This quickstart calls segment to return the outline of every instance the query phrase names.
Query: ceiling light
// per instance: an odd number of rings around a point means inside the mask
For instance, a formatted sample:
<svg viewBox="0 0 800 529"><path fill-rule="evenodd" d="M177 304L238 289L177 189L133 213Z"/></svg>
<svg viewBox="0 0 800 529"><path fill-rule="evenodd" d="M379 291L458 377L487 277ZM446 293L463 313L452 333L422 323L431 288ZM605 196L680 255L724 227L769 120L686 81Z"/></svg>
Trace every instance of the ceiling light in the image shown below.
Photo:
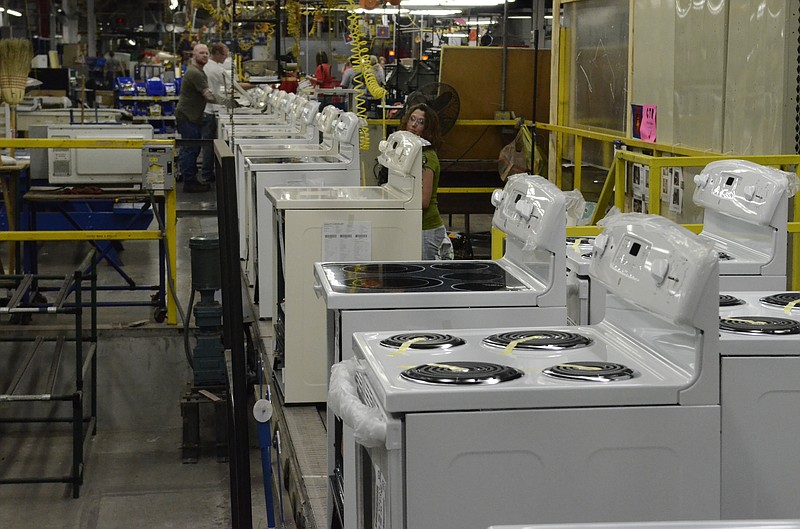
<svg viewBox="0 0 800 529"><path fill-rule="evenodd" d="M410 15L420 15L443 16L447 16L452 15L459 14L463 11L459 9L419 9L417 10L413 10L408 13Z"/></svg>
<svg viewBox="0 0 800 529"><path fill-rule="evenodd" d="M463 25L470 26L492 25L495 22L491 19L478 19L474 20L469 20L465 21Z"/></svg>
<svg viewBox="0 0 800 529"><path fill-rule="evenodd" d="M127 41L129 45L134 46L136 45L136 41L133 39L128 39Z"/></svg>
<svg viewBox="0 0 800 529"><path fill-rule="evenodd" d="M358 14L372 14L376 15L391 14L406 14L410 11L408 9L386 8L365 9L361 8L358 8L353 11Z"/></svg>
<svg viewBox="0 0 800 529"><path fill-rule="evenodd" d="M11 9L7 9L6 12L7 13L10 15L18 17L22 17L22 13L18 11Z"/></svg>

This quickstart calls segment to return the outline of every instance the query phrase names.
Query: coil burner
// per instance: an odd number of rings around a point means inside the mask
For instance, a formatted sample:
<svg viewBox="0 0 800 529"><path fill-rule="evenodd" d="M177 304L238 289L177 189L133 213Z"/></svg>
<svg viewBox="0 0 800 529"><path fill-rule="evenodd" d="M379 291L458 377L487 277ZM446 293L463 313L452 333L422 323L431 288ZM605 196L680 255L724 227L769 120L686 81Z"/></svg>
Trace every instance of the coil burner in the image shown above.
<svg viewBox="0 0 800 529"><path fill-rule="evenodd" d="M445 363L433 363L425 364L404 370L400 373L401 377L412 381L430 384L468 385L483 384L495 384L512 380L522 377L524 373L520 370L509 366L485 362L452 361Z"/></svg>
<svg viewBox="0 0 800 529"><path fill-rule="evenodd" d="M757 316L749 316L745 315L736 317L720 318L720 330L729 332L749 334L766 335L781 335L800 334L800 322L794 319Z"/></svg>
<svg viewBox="0 0 800 529"><path fill-rule="evenodd" d="M484 338L483 343L490 346L504 348L515 342L514 349L525 350L559 350L585 347L591 344L592 340L585 336L572 332L548 330L525 330L523 331L511 331L492 335Z"/></svg>
<svg viewBox="0 0 800 529"><path fill-rule="evenodd" d="M410 342L408 347L412 349L445 349L457 346L464 345L465 341L463 339L448 334L432 333L405 333L393 335L381 341L380 344L386 347L398 348Z"/></svg>
<svg viewBox="0 0 800 529"><path fill-rule="evenodd" d="M582 362L573 362L556 365L542 371L544 375L555 378L565 380L585 381L594 382L611 382L630 379L635 376L633 370L621 364L606 362L584 361Z"/></svg>
<svg viewBox="0 0 800 529"><path fill-rule="evenodd" d="M800 310L800 292L785 292L771 295L760 298L761 302L767 305L783 308L790 304L795 303L792 308L792 310Z"/></svg>
<svg viewBox="0 0 800 529"><path fill-rule="evenodd" d="M719 294L719 306L722 307L738 306L747 303L740 298L731 295L725 294Z"/></svg>

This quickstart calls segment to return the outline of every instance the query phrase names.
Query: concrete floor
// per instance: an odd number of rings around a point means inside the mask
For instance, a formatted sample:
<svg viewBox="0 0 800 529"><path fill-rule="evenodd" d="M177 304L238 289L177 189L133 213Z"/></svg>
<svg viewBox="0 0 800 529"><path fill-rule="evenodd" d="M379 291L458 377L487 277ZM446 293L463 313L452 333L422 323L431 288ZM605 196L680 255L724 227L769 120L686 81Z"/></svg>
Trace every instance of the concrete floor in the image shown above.
<svg viewBox="0 0 800 529"><path fill-rule="evenodd" d="M87 443L85 478L79 499L73 499L70 487L64 484L0 485L0 527L44 527L121 529L147 527L190 527L199 529L231 526L228 465L215 459L212 406L202 406L202 455L196 464L181 463L182 421L179 402L192 376L183 348L182 328L154 322L152 306L105 307L99 311L98 372L98 433ZM302 484L276 492L275 504L284 501L285 527L293 528L297 519L304 528L325 527L326 491L324 407L288 407L282 411L286 422L281 438L286 446L282 459L283 481ZM68 426L24 427L0 423L0 478L65 473L69 470L71 443ZM214 193L186 195L179 192L178 207L177 293L185 309L191 292L189 238L218 232ZM125 270L137 284L153 284L157 279L158 246L153 242L127 241L119 254ZM88 243L46 242L39 247L40 273L64 274L80 262L88 249ZM267 528L260 456L252 423L250 427L253 528ZM43 333L55 326L70 326L72 319L62 316L34 315L29 325L10 325L7 316L0 318L0 339L20 332ZM22 355L0 353L0 392L4 390ZM152 292L101 292L100 301L137 301L146 306ZM257 345L264 356L271 350L271 321L257 321ZM114 269L103 263L98 270L101 285L123 284ZM21 403L0 403L0 417L23 413L16 411ZM488 230L491 217L481 216L472 219L473 231ZM453 216L451 230L463 229L463 217ZM475 249L476 257L488 257L488 246ZM0 247L0 257L7 264L7 244ZM52 408L43 408L45 414L53 413Z"/></svg>

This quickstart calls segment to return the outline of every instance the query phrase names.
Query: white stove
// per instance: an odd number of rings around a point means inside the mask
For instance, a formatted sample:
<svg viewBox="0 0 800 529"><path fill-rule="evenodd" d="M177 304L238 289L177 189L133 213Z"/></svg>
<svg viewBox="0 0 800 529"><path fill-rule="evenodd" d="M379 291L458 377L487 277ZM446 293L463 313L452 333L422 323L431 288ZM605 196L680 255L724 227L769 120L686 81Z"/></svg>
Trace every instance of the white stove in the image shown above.
<svg viewBox="0 0 800 529"><path fill-rule="evenodd" d="M566 282L567 316L569 324L578 325L586 325L599 323L603 319L605 306L605 288L598 282L591 281L589 273L594 237L567 237L566 252L566 265L567 277Z"/></svg>
<svg viewBox="0 0 800 529"><path fill-rule="evenodd" d="M800 394L800 292L775 291L771 292L727 292L720 296L721 403L722 409L722 518L731 519L800 517L800 503L797 492L797 477L800 473L800 418L797 413Z"/></svg>
<svg viewBox="0 0 800 529"><path fill-rule="evenodd" d="M328 307L328 365L353 357L351 336L357 331L406 330L433 327L444 329L512 325L562 325L566 322L564 265L565 197L559 189L541 176L515 175L508 179L504 190L498 190L492 199L496 207L493 224L506 233L506 255L500 260L382 262L326 262L314 264L316 287ZM336 515L347 528L355 526L355 449L351 429L328 408L329 475L331 487L330 516Z"/></svg>
<svg viewBox="0 0 800 529"><path fill-rule="evenodd" d="M720 257L720 291L735 290L776 290L786 288L788 197L792 195L789 187L796 188L796 176L773 168L741 160L722 160L709 163L695 179L694 203L705 208L701 237L712 242Z"/></svg>
<svg viewBox="0 0 800 529"><path fill-rule="evenodd" d="M245 180L253 183L252 194L255 198L255 233L248 233L249 256L256 256L251 270L256 277L260 319L274 317L273 292L274 263L272 259L274 208L263 191L272 187L288 187L359 186L361 182L359 139L360 118L355 114L347 112L339 115L333 126L333 138L331 151L315 154L313 149L304 150L302 145L289 145L266 154L245 156ZM248 269L252 264L248 260Z"/></svg>
<svg viewBox="0 0 800 529"><path fill-rule="evenodd" d="M353 428L358 442L356 458L356 527L485 529L491 524L658 520L719 518L719 454L717 256L692 233L659 216L619 215L609 222L595 241L590 274L608 288L606 319L596 326L544 327L532 324L525 328L360 332L353 334L354 359L337 364L332 373L329 405Z"/></svg>
<svg viewBox="0 0 800 529"><path fill-rule="evenodd" d="M800 520L720 520L715 521L692 521L658 522L602 523L570 524L544 524L522 525L498 525L489 527L488 529L800 529Z"/></svg>
<svg viewBox="0 0 800 529"><path fill-rule="evenodd" d="M335 258L352 260L419 259L422 245L421 208L422 182L422 149L424 141L410 132L396 132L381 144L380 161L389 168L389 179L386 185L367 187L267 187L262 193L274 209L274 226L269 226L270 238L265 237L267 232L259 223L259 268L260 308L271 308L275 315L273 319L276 360L274 371L287 403L322 402L326 400L329 368L326 351L326 315L324 302L316 297L311 281L314 262ZM263 262L276 263L271 276L264 274Z"/></svg>

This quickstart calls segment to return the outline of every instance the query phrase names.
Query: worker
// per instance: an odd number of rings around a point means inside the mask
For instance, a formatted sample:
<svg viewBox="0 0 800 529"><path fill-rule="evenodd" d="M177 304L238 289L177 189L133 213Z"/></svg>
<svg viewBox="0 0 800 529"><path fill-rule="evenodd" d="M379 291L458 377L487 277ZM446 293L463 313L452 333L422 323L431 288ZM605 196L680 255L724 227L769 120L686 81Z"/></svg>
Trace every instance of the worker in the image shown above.
<svg viewBox="0 0 800 529"><path fill-rule="evenodd" d="M440 165L436 149L441 145L441 139L438 116L432 108L423 103L411 106L401 119L400 129L411 132L428 141L429 145L423 148L422 155L422 256L422 260L453 260L453 248L448 236L439 212L437 195L440 176Z"/></svg>
<svg viewBox="0 0 800 529"><path fill-rule="evenodd" d="M113 88L116 78L124 75L124 69L120 60L115 57L114 51L109 51L108 57L105 61L104 67L104 71L108 86Z"/></svg>
<svg viewBox="0 0 800 529"><path fill-rule="evenodd" d="M229 56L229 49L224 43L219 42L212 45L210 49L210 59L203 69L208 81L209 88L214 96L219 99L223 99L229 94L232 86L230 69L225 69L224 64ZM202 140L212 140L216 138L217 124L215 112L224 111L225 107L216 103L207 102L205 108L202 125ZM209 183L214 181L214 152L213 145L203 145L202 150L202 159L200 177L201 182Z"/></svg>
<svg viewBox="0 0 800 529"><path fill-rule="evenodd" d="M336 84L336 80L333 76L327 54L323 51L319 51L316 56L316 62L317 66L313 77L309 77L313 87L325 89L334 88Z"/></svg>
<svg viewBox="0 0 800 529"><path fill-rule="evenodd" d="M177 130L181 138L187 140L202 140L202 133L203 117L206 103L224 103L224 100L216 98L210 89L204 69L209 60L209 48L204 44L196 44L192 51L192 61L187 67L182 79L179 99L175 112ZM201 151L200 144L181 145L178 156L180 174L183 180L183 191L190 193L204 192L210 190L210 184L198 181L197 176L197 159Z"/></svg>

